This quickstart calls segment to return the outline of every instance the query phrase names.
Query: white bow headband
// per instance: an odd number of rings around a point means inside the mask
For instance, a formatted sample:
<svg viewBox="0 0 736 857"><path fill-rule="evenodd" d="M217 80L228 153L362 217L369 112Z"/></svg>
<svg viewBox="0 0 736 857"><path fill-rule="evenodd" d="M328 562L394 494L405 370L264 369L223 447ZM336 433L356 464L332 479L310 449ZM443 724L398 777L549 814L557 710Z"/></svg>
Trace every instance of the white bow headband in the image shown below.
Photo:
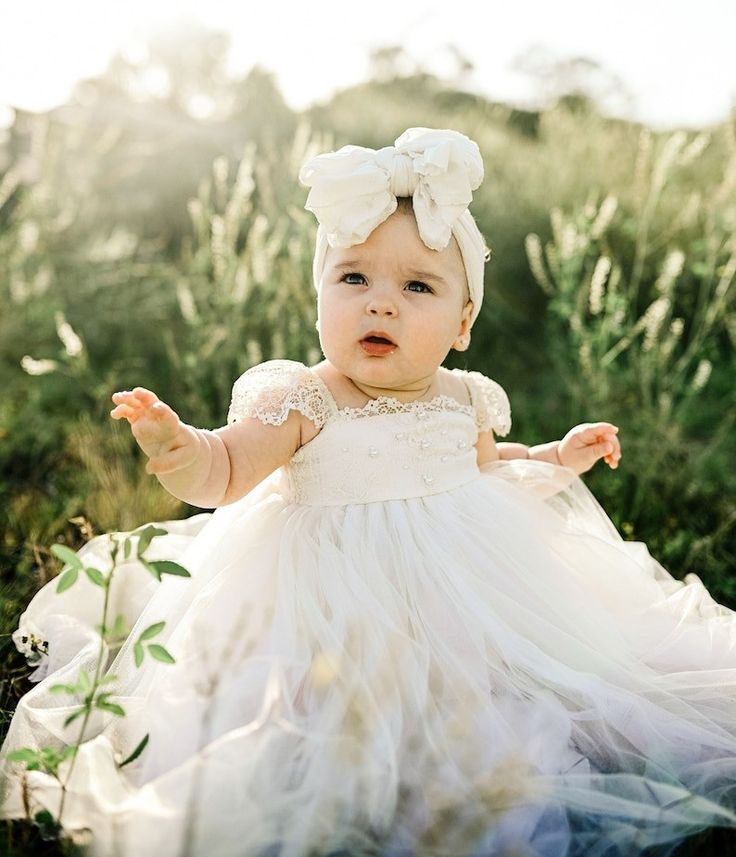
<svg viewBox="0 0 736 857"><path fill-rule="evenodd" d="M470 297L473 302L471 325L478 315L483 297L484 264L489 252L468 207L474 190L478 188L485 174L478 145L462 133L447 129L410 128L395 141L395 145L376 150L352 145L343 146L339 151L320 154L305 163L298 174L300 182L311 189L304 207L314 213L319 223L313 266L314 287L318 289L324 267L328 246L347 247L363 243L374 229L388 218L397 208L397 197L411 197L419 234L425 245L434 250L444 250L453 234L459 246L464 263Z"/></svg>

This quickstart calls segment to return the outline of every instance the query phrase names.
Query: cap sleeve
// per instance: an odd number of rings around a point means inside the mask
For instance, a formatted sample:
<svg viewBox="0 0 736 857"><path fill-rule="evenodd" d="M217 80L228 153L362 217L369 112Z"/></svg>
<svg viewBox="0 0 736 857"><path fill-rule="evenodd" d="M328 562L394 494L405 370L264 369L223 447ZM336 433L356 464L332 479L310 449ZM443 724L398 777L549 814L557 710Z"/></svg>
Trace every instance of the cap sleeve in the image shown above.
<svg viewBox="0 0 736 857"><path fill-rule="evenodd" d="M323 383L309 368L300 362L288 360L271 360L250 368L238 378L233 386L232 396L226 423L231 424L247 417L254 417L268 425L281 425L287 418L290 410L298 410L321 429L326 420L328 410Z"/></svg>
<svg viewBox="0 0 736 857"><path fill-rule="evenodd" d="M476 416L476 423L479 431L486 431L491 430L499 436L505 436L509 433L511 426L510 404L506 393L499 383L476 371L455 370L462 375L468 388L472 405Z"/></svg>

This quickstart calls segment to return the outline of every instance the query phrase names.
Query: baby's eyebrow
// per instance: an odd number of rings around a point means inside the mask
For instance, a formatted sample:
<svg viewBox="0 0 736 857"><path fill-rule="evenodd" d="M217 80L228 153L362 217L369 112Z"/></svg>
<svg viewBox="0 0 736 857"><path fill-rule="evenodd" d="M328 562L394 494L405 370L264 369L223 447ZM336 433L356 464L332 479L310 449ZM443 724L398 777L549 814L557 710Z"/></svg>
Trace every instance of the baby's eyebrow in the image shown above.
<svg viewBox="0 0 736 857"><path fill-rule="evenodd" d="M336 270L341 270L351 268L360 267L362 264L362 262L358 260L351 260L340 263L332 266Z"/></svg>
<svg viewBox="0 0 736 857"><path fill-rule="evenodd" d="M440 275L415 269L409 269L408 273L414 276L420 277L424 279L434 280L442 283L446 283L446 280L442 277Z"/></svg>

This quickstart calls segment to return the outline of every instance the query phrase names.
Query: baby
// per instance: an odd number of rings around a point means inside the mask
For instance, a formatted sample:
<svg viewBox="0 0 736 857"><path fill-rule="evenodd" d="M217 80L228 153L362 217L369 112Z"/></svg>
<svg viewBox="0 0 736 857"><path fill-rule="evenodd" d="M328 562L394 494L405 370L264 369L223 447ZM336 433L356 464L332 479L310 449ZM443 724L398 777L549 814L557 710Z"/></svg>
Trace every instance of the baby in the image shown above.
<svg viewBox="0 0 736 857"><path fill-rule="evenodd" d="M461 400L467 398L460 381L441 365L452 348L462 352L469 347L471 326L478 313L482 290L472 300L462 251L454 234L444 249L431 249L421 239L411 199L399 196L393 212L360 243L346 247L323 245L320 276L315 282L318 292L318 327L325 360L312 367L333 394L338 406L360 407L373 398L388 396L403 402L426 400L443 393ZM149 459L146 467L171 494L193 505L211 509L240 499L317 435L318 429L307 417L294 409L280 426L266 425L253 416L213 431L195 428L183 422L173 409L147 388L138 387L113 394L113 419L128 419L137 442ZM607 421L576 425L561 440L531 447L518 443L495 443L492 431L480 431L476 447L479 466L498 459L529 458L559 464L583 474L601 458L612 468L617 468L621 453L617 427Z"/></svg>

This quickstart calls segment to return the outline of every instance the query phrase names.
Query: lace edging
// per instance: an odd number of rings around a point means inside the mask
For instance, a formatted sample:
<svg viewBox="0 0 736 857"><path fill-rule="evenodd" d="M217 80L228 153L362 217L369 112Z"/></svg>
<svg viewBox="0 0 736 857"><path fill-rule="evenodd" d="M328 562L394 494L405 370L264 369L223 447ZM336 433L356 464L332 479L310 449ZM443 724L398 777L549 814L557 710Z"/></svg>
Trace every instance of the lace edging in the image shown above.
<svg viewBox="0 0 736 857"><path fill-rule="evenodd" d="M486 431L491 429L499 436L505 436L509 433L511 426L510 402L506 393L500 384L477 371L457 370L467 380L476 417L477 424L479 431Z"/></svg>
<svg viewBox="0 0 736 857"><path fill-rule="evenodd" d="M338 413L348 418L359 418L364 416L393 414L398 413L416 413L420 414L426 411L433 411L450 410L464 413L473 416L473 406L462 404L452 397L443 394L427 400L404 402L389 396L380 396L367 402L363 407L344 407L339 409Z"/></svg>
<svg viewBox="0 0 736 857"><path fill-rule="evenodd" d="M287 419L290 409L299 411L321 429L328 417L329 410L320 381L303 363L287 360L271 360L253 367L241 375L234 384L227 420L228 425L245 417L254 417L269 425L280 425Z"/></svg>

